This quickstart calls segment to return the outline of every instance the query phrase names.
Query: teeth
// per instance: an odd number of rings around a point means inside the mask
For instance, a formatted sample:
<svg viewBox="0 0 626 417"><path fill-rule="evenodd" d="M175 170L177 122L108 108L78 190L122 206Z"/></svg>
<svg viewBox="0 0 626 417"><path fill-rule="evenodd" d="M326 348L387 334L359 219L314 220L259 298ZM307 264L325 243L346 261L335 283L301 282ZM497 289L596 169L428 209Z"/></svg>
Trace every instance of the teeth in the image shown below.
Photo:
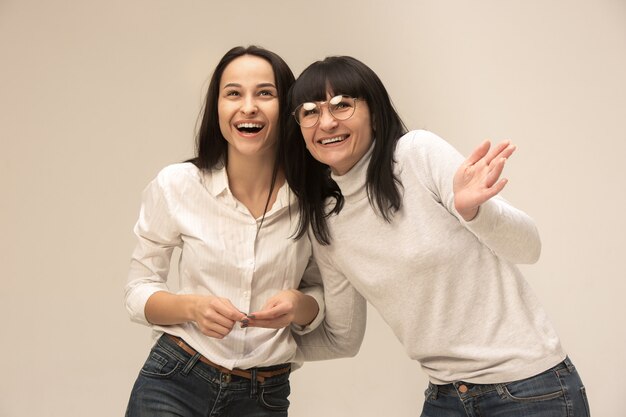
<svg viewBox="0 0 626 417"><path fill-rule="evenodd" d="M346 138L343 136L337 136L339 137L329 138L321 140L321 144L325 145L326 144L338 142L343 140Z"/></svg>
<svg viewBox="0 0 626 417"><path fill-rule="evenodd" d="M252 123L239 123L241 124L237 124L237 128L263 128L263 126L262 124Z"/></svg>

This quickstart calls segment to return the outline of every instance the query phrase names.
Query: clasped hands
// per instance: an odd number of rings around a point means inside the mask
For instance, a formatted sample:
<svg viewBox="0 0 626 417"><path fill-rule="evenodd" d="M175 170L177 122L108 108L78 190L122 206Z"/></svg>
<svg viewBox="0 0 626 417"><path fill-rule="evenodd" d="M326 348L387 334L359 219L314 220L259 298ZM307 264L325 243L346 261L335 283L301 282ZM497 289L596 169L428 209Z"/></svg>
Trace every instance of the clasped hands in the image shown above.
<svg viewBox="0 0 626 417"><path fill-rule="evenodd" d="M507 183L507 179L500 177L507 159L512 155L517 148L507 140L492 147L491 143L487 139L477 147L461 165L456 172L453 181L454 202L455 208L465 221L470 221L475 218L478 213L480 205L499 193Z"/></svg>
<svg viewBox="0 0 626 417"><path fill-rule="evenodd" d="M198 298L194 307L194 321L202 333L210 337L221 339L228 335L237 324L242 328L251 327L257 327L278 329L288 326L292 323L306 325L309 321L299 307L303 302L303 298L308 297L296 289L288 289L279 292L268 300L260 311L248 313L242 312L233 305L229 299L215 296L203 296Z"/></svg>

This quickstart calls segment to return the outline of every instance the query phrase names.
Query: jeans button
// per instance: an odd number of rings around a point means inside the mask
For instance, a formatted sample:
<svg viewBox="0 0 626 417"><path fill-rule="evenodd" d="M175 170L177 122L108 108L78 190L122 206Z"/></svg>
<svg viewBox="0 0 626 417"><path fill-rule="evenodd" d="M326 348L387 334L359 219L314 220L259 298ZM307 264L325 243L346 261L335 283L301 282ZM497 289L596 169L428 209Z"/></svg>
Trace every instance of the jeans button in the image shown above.
<svg viewBox="0 0 626 417"><path fill-rule="evenodd" d="M227 384L231 382L231 375L229 374L222 374L222 378L221 376L222 382Z"/></svg>
<svg viewBox="0 0 626 417"><path fill-rule="evenodd" d="M468 387L466 385L462 384L458 386L458 388L459 392L463 394L467 392L468 391Z"/></svg>

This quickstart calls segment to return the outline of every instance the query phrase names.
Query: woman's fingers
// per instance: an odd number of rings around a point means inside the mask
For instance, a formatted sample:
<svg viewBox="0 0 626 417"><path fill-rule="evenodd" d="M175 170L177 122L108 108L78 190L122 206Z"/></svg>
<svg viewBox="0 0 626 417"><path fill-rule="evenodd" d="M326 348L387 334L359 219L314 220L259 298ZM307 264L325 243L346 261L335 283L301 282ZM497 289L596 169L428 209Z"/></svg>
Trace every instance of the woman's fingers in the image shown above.
<svg viewBox="0 0 626 417"><path fill-rule="evenodd" d="M486 156L491 146L490 140L485 140L469 155L464 164L467 167L471 166L475 164L479 161Z"/></svg>
<svg viewBox="0 0 626 417"><path fill-rule="evenodd" d="M255 320L251 321L248 325L241 327L252 327L267 328L278 329L283 328L291 324L291 322L287 316L282 316L274 319L268 320Z"/></svg>
<svg viewBox="0 0 626 417"><path fill-rule="evenodd" d="M486 190L486 194L485 194L483 202L481 204L487 201L501 192L508 182L507 178L503 178L496 182L493 186Z"/></svg>
<svg viewBox="0 0 626 417"><path fill-rule="evenodd" d="M509 142L511 141L504 141L499 144L492 149L485 157L485 163L490 166L495 160L496 162L501 158L509 158L513 154L517 147Z"/></svg>
<svg viewBox="0 0 626 417"><path fill-rule="evenodd" d="M211 337L224 338L232 329L234 327L235 321L229 319L213 311L206 311L196 323L203 334Z"/></svg>
<svg viewBox="0 0 626 417"><path fill-rule="evenodd" d="M251 314L248 316L254 320L271 320L281 316L287 313L285 306L279 304L267 309L257 312Z"/></svg>
<svg viewBox="0 0 626 417"><path fill-rule="evenodd" d="M507 148L510 143L509 141L503 141L494 146L489 149L489 152L486 153L484 158L484 162L488 165L505 149Z"/></svg>
<svg viewBox="0 0 626 417"><path fill-rule="evenodd" d="M245 314L239 311L228 299L212 296L208 296L202 299L197 309L196 317L195 321L202 333L210 337L223 338L232 330L236 322L245 318Z"/></svg>
<svg viewBox="0 0 626 417"><path fill-rule="evenodd" d="M504 141L492 147L489 140L486 140L475 149L465 161L465 166L468 167L475 165L482 160L486 165L490 165L493 160L501 157L506 158L510 157L516 151L516 146L509 141Z"/></svg>
<svg viewBox="0 0 626 417"><path fill-rule="evenodd" d="M246 324L252 327L281 328L290 324L293 319L295 306L288 291L284 291L272 298L272 299L261 311L255 312L249 315L249 322Z"/></svg>
<svg viewBox="0 0 626 417"><path fill-rule="evenodd" d="M217 307L217 311L222 315L227 318L234 321L239 321L245 318L246 315L234 306L230 300L225 298L220 298L221 303Z"/></svg>
<svg viewBox="0 0 626 417"><path fill-rule="evenodd" d="M506 158L502 157L495 161L493 165L487 173L484 184L486 188L491 188L498 180L503 171L506 162Z"/></svg>
<svg viewBox="0 0 626 417"><path fill-rule="evenodd" d="M228 335L232 331L233 326L227 327L222 326L214 322L209 322L205 325L198 325L202 333L210 337L221 339Z"/></svg>

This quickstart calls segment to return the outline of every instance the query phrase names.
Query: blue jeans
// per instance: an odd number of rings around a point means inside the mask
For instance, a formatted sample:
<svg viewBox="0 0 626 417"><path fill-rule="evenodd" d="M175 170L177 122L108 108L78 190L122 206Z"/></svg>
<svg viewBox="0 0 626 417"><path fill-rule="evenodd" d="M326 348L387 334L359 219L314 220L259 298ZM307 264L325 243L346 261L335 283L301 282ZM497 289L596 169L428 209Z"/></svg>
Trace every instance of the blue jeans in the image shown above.
<svg viewBox="0 0 626 417"><path fill-rule="evenodd" d="M264 382L255 381L242 377L223 373L199 360L200 355L191 356L181 348L167 335L163 335L156 343L141 370L132 390L125 417L154 417L177 416L193 417L197 416L208 417L218 416L223 417L233 416L242 417L286 417L289 404L288 397L290 393L289 373L266 378ZM274 367L256 368L260 371L271 371L285 366L279 365Z"/></svg>
<svg viewBox="0 0 626 417"><path fill-rule="evenodd" d="M540 374L523 380L499 384L474 384L461 382L445 385L430 384L425 393L425 402L421 417L591 417L584 386L573 364L567 357L562 363Z"/></svg>

